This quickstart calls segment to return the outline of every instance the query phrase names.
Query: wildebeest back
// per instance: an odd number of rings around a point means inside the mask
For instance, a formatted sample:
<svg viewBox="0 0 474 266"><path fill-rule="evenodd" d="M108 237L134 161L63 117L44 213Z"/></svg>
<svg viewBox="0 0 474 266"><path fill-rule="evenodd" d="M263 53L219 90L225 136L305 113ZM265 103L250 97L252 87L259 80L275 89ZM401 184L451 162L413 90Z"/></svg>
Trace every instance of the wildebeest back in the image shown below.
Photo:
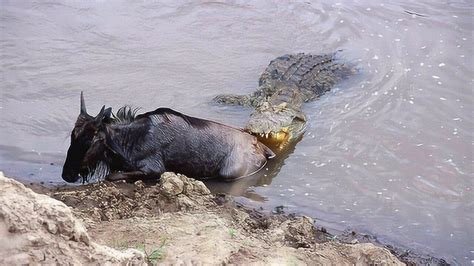
<svg viewBox="0 0 474 266"><path fill-rule="evenodd" d="M203 119L199 119L187 116L167 108L161 108L154 111L138 116L136 120L145 119L150 123L148 133L144 139L144 143L153 143L153 145L147 145L145 154L156 154L143 161L150 165L156 164L156 159L160 157L164 167L167 171L176 171L193 177L206 178L221 176L227 178L234 178L248 175L260 169L266 162L267 157L272 157L273 153L253 136L239 129Z"/></svg>

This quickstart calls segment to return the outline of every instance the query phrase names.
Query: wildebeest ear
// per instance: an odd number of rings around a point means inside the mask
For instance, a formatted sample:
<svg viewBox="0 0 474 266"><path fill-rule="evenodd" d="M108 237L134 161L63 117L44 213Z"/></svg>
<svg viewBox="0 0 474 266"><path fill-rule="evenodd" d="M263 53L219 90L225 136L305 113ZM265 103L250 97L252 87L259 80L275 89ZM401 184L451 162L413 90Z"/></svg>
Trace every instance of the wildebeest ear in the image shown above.
<svg viewBox="0 0 474 266"><path fill-rule="evenodd" d="M101 122L105 119L111 118L110 117L112 112L112 108L110 107L106 109L105 108L105 104L101 109L99 113L95 118L95 119L97 122Z"/></svg>
<svg viewBox="0 0 474 266"><path fill-rule="evenodd" d="M103 119L107 119L111 117L112 112L112 108L110 107L104 110Z"/></svg>

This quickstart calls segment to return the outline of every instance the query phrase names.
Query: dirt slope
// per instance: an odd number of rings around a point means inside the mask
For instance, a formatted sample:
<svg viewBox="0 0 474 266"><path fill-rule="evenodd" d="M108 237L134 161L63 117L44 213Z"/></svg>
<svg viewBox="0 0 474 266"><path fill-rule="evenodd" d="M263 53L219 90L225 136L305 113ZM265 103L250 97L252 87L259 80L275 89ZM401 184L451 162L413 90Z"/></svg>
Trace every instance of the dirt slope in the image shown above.
<svg viewBox="0 0 474 266"><path fill-rule="evenodd" d="M107 263L144 264L144 254L139 251L130 249L125 251L119 251L109 247L95 243L90 237L82 223L74 217L71 209L63 203L45 195L41 195L34 192L15 180L5 177L1 171L0 174L0 265L34 264L64 264L71 263L76 264Z"/></svg>

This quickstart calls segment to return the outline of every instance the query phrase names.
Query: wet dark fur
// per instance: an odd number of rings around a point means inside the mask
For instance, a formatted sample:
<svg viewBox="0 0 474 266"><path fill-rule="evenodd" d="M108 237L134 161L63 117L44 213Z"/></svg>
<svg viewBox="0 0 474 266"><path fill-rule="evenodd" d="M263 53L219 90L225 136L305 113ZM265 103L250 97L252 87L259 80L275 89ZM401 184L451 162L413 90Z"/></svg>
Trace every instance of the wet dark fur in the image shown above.
<svg viewBox="0 0 474 266"><path fill-rule="evenodd" d="M71 136L71 143L63 170L63 179L69 182L74 182L81 176L85 182L92 176L100 178L108 177L114 179L134 179L157 178L165 171L172 171L182 173L195 178L208 178L219 177L232 179L236 177L236 165L229 165L229 159L241 158L240 154L235 154L237 145L246 154L250 151L250 157L242 163L248 163L250 167L243 167L243 173L256 165L263 166L267 158L274 155L271 151L251 136L240 130L207 120L187 116L168 108L161 108L140 115L136 115L137 110L126 106L119 109L115 115L111 115L111 110L102 108L98 116L93 117L81 111Z"/></svg>

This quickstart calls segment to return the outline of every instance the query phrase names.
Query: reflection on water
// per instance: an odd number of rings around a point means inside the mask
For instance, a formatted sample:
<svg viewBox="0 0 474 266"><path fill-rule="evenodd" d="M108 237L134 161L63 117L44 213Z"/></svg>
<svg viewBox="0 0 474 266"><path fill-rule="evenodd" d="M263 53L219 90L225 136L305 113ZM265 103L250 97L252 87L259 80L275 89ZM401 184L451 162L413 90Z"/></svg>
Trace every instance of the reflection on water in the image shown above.
<svg viewBox="0 0 474 266"><path fill-rule="evenodd" d="M319 99L304 106L309 122L305 136L292 150L259 175L231 183L219 184L214 187L251 198L250 203L267 208L283 205L289 210L317 217L318 221L336 229L349 227L373 233L382 239L401 244L464 264L474 260L474 211L472 162L473 129L473 6L472 1L394 1L383 3L364 1L313 2L249 1L204 2L148 1L129 3L114 1L47 2L0 0L0 64L2 71L0 107L0 169L25 181L61 183L60 174L68 143L68 136L79 111L79 91L84 90L91 112L106 103L116 109L125 104L142 107L143 112L165 105L187 114L239 126L244 126L251 109L214 105L209 102L215 95L225 93L248 94L256 88L259 75L273 58L288 53L302 52L321 53L343 49L341 56L361 69L361 76L350 78Z"/></svg>
<svg viewBox="0 0 474 266"><path fill-rule="evenodd" d="M294 151L297 144L301 141L302 137L300 137L293 142L288 144L283 148L277 151L275 147L269 146L271 148L276 151L276 156L267 162L266 166L260 171L250 176L246 177L230 182L220 182L216 180L210 180L204 181L213 193L224 193L236 196L242 196L257 202L263 202L267 199L255 191L252 187L265 187L271 184L273 179L278 175L286 160Z"/></svg>

